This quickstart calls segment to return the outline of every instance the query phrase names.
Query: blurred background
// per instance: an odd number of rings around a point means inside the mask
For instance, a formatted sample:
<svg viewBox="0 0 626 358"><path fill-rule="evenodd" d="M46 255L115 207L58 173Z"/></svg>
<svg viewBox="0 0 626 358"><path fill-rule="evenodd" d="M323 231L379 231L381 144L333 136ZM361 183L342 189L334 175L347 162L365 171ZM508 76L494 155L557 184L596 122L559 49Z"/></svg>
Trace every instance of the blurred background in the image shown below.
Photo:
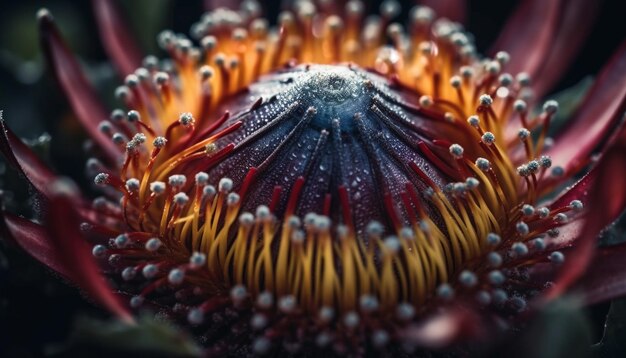
<svg viewBox="0 0 626 358"><path fill-rule="evenodd" d="M98 36L98 32L89 1L52 0L44 1L27 0L17 1L0 0L0 109L3 117L17 134L27 140L57 171L73 178L87 190L90 179L84 176L85 155L83 149L84 134L74 117L65 98L44 66L38 40L35 14L43 5L50 10L73 52L78 55L92 83L96 85L103 102L114 109L113 90L121 83L107 59ZM68 286L24 253L4 244L0 241L0 356L14 356L29 357L62 352L63 343L67 341L78 316L100 317L101 313L82 298L77 290ZM204 2L200 0L175 1L171 0L135 0L119 2L129 26L145 54L165 55L156 47L156 35L164 28L188 34L191 24L197 21L204 9ZM595 26L581 52L553 92L559 92L581 83L577 88L582 91L587 88L583 80L599 71L626 36L623 0L590 1L598 2L599 10ZM485 53L515 6L516 1L492 1L470 0L467 27L475 36L479 52ZM36 204L23 182L0 161L0 186L4 203L12 211L31 217ZM605 320L610 304L603 304L575 314L582 318L574 323L584 326L581 331L590 342L597 342L601 339ZM614 347L598 346L591 352L604 356L626 356L618 340ZM260 1L271 4L265 11L269 19L275 19L280 7L279 1ZM626 322L626 314L613 319L621 326ZM412 1L401 1L406 9L410 8ZM564 324L565 330L573 324Z"/></svg>

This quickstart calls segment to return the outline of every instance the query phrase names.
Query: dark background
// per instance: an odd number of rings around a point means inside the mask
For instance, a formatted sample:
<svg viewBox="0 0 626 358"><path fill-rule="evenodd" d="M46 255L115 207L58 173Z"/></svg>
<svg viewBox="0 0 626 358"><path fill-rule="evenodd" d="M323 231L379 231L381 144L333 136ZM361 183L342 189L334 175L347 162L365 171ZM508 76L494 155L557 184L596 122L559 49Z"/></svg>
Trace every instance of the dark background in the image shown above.
<svg viewBox="0 0 626 358"><path fill-rule="evenodd" d="M32 140L37 148L54 166L57 171L72 177L84 186L89 180L83 174L85 156L82 147L83 132L76 124L67 102L43 65L37 35L35 13L42 5L50 9L68 42L89 70L90 79L97 85L104 102L112 108L114 89L120 82L109 65L100 43L89 1L52 0L48 1L13 1L1 0L0 5L0 109L9 125L20 136ZM38 356L49 351L49 346L65 341L76 317L82 315L98 316L102 314L84 300L74 288L68 286L25 254L0 242L0 356ZM145 54L164 55L157 49L155 37L160 30L167 28L188 34L190 25L198 19L204 9L202 1L137 0L123 3L123 8L128 22ZM613 52L626 37L626 24L623 0L596 1L600 7L598 18L586 44L562 80L554 90L558 91L576 84L585 76L597 73ZM516 4L516 1L485 1L473 0L469 2L467 29L476 36L476 44L480 52L486 52ZM10 209L32 217L31 202L26 188L18 183L19 179L0 162L0 186L5 204ZM591 308L586 312L591 319L594 341L600 340L608 303ZM275 19L279 7L277 2L265 1L274 5L266 11L269 19ZM407 10L411 2L403 1Z"/></svg>

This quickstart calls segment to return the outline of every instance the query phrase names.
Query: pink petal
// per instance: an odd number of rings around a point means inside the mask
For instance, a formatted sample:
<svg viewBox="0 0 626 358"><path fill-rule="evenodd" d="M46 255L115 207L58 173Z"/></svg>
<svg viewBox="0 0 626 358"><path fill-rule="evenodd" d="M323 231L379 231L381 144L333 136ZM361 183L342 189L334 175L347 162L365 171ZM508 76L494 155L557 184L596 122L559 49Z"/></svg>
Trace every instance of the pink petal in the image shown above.
<svg viewBox="0 0 626 358"><path fill-rule="evenodd" d="M0 211L0 225L5 226L6 231L9 236L14 239L17 244L37 260L58 273L66 279L72 282L76 282L74 273L66 267L59 257L56 252L56 248L52 243L47 233L43 227L28 220L19 217L12 214Z"/></svg>
<svg viewBox="0 0 626 358"><path fill-rule="evenodd" d="M122 17L114 1L112 0L93 0L92 3L101 38L106 51L109 56L114 62L117 68L118 72L125 76L134 72L141 63L141 57L139 49L126 25L126 21Z"/></svg>
<svg viewBox="0 0 626 358"><path fill-rule="evenodd" d="M595 21L598 8L598 2L585 0L571 0L566 2L561 1L559 21L555 36L552 40L547 57L544 60L538 74L533 77L532 85L537 98L541 98L566 71L587 38L592 26Z"/></svg>
<svg viewBox="0 0 626 358"><path fill-rule="evenodd" d="M50 206L56 210L49 210L46 220L46 226L49 237L51 238L60 258L69 271L74 273L74 281L94 300L122 320L128 323L134 323L132 315L128 309L120 302L119 298L101 274L100 269L94 259L89 248L80 231L80 222L78 214L75 208L78 196L72 184L61 178L51 185L55 195L50 199Z"/></svg>
<svg viewBox="0 0 626 358"><path fill-rule="evenodd" d="M515 74L519 72L526 72L534 77L544 63L547 54L549 53L557 26L559 11L559 1L528 0L522 1L512 16L508 20L504 28L492 48L492 55L499 51L507 51L510 55L510 61L505 67L505 71Z"/></svg>
<svg viewBox="0 0 626 358"><path fill-rule="evenodd" d="M587 164L593 151L609 136L611 129L615 127L621 118L624 109L626 96L626 42L624 42L608 64L604 68L583 102L577 115L568 122L567 126L555 139L555 145L544 153L552 157L553 164L565 168L565 177L569 176L586 164Z"/></svg>
<svg viewBox="0 0 626 358"><path fill-rule="evenodd" d="M404 329L400 333L405 341L410 342L420 347L424 347L432 349L441 349L468 338L475 339L481 337L484 333L480 323L481 323L475 312L464 309L460 307L455 307L436 313L431 316L424 319L421 323L410 326Z"/></svg>
<svg viewBox="0 0 626 358"><path fill-rule="evenodd" d="M626 177L626 129L622 131L614 144L602 156L597 165L596 179L589 191L586 217L583 226L579 229L580 235L575 241L572 248L568 252L565 263L560 270L559 276L545 296L550 299L558 296L580 276L584 273L592 256L598 235L605 227L617 219L620 214L626 209L626 187L621 180Z"/></svg>
<svg viewBox="0 0 626 358"><path fill-rule="evenodd" d="M38 158L36 154L17 137L6 125L5 121L0 121L0 129L3 133L0 133L0 150L9 163L26 177L35 188L35 189L47 197L49 194L50 184L57 176Z"/></svg>
<svg viewBox="0 0 626 358"><path fill-rule="evenodd" d="M204 6L207 11L213 10L219 8L221 8L238 9L240 1L236 0L204 0Z"/></svg>
<svg viewBox="0 0 626 358"><path fill-rule="evenodd" d="M46 10L41 10L38 14L40 40L49 66L54 72L59 84L65 93L76 115L91 137L104 151L111 163L117 163L120 154L120 150L107 135L98 130L99 121L106 119L107 115L94 90L85 77L78 63L66 45L54 23L51 14Z"/></svg>
<svg viewBox="0 0 626 358"><path fill-rule="evenodd" d="M621 244L602 248L597 250L596 254L585 273L574 288L574 291L581 292L586 304L593 304L626 295L626 243Z"/></svg>
<svg viewBox="0 0 626 358"><path fill-rule="evenodd" d="M424 0L419 2L421 4L429 7L434 10L438 17L444 17L457 22L464 23L466 16L466 0Z"/></svg>

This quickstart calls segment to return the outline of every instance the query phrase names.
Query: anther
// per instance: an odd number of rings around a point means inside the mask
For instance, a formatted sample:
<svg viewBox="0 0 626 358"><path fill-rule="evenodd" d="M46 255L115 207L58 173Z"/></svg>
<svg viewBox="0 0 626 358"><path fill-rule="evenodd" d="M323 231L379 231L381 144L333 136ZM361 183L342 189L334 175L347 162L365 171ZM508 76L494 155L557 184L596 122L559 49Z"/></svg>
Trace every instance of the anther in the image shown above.
<svg viewBox="0 0 626 358"><path fill-rule="evenodd" d="M524 204L521 209L522 214L525 216L532 216L534 213L535 215L535 209L532 205L526 204Z"/></svg>
<svg viewBox="0 0 626 358"><path fill-rule="evenodd" d="M524 141L529 138L530 134L530 132L529 130L525 128L520 128L518 132L518 136L520 139L520 140Z"/></svg>
<svg viewBox="0 0 626 358"><path fill-rule="evenodd" d="M531 82L531 79L529 74L525 72L521 72L516 75L516 79L519 84L524 87L530 86Z"/></svg>
<svg viewBox="0 0 626 358"><path fill-rule="evenodd" d="M463 286L467 287L471 287L475 286L478 282L476 275L472 272L468 270L463 270L459 275L459 281Z"/></svg>
<svg viewBox="0 0 626 358"><path fill-rule="evenodd" d="M188 203L189 199L189 198L187 194L183 192L179 192L173 196L173 202L177 205L181 207L185 206Z"/></svg>
<svg viewBox="0 0 626 358"><path fill-rule="evenodd" d="M194 117L193 116L190 112L184 112L186 113L181 113L179 117L179 122L182 126L187 127L194 125L195 121Z"/></svg>
<svg viewBox="0 0 626 358"><path fill-rule="evenodd" d="M483 171L487 171L490 170L491 166L490 162L486 159L481 157L478 157L475 163L478 168Z"/></svg>
<svg viewBox="0 0 626 358"><path fill-rule="evenodd" d="M543 155L545 156L541 156L539 160L540 165L544 168L550 168L552 164L552 162L551 157Z"/></svg>
<svg viewBox="0 0 626 358"><path fill-rule="evenodd" d="M195 181L196 185L206 185L208 182L209 177L207 173L203 172L197 172L195 176Z"/></svg>
<svg viewBox="0 0 626 358"><path fill-rule="evenodd" d="M534 249L540 251L544 250L546 248L546 244L544 240L541 238L537 238L531 241Z"/></svg>
<svg viewBox="0 0 626 358"><path fill-rule="evenodd" d="M145 245L145 249L150 252L156 252L162 245L162 243L160 239L156 238L152 238L148 240Z"/></svg>
<svg viewBox="0 0 626 358"><path fill-rule="evenodd" d="M571 209L576 212L581 212L583 209L583 203L579 200L574 200L570 202L569 207Z"/></svg>
<svg viewBox="0 0 626 358"><path fill-rule="evenodd" d="M538 209L537 212L540 218L547 218L550 214L550 209L546 207L542 207Z"/></svg>
<svg viewBox="0 0 626 358"><path fill-rule="evenodd" d="M126 281L129 281L135 278L137 273L137 270L133 267L128 267L124 268L121 274L122 279Z"/></svg>
<svg viewBox="0 0 626 358"><path fill-rule="evenodd" d="M248 293L246 288L242 285L237 285L230 289L230 297L232 301L236 304L240 304L247 297Z"/></svg>
<svg viewBox="0 0 626 358"><path fill-rule="evenodd" d="M140 188L140 182L138 179L134 178L131 178L127 180L125 185L128 191L131 192L137 192Z"/></svg>
<svg viewBox="0 0 626 358"><path fill-rule="evenodd" d="M168 181L169 185L175 188L180 188L185 185L186 181L186 176L181 174L174 174L176 175L171 175L168 179Z"/></svg>
<svg viewBox="0 0 626 358"><path fill-rule="evenodd" d="M115 122L119 122L125 119L126 116L123 110L119 109L116 109L112 111L110 115L110 119Z"/></svg>
<svg viewBox="0 0 626 358"><path fill-rule="evenodd" d="M427 108L433 105L433 101L432 97L425 95L424 95L419 98L419 103L421 107Z"/></svg>
<svg viewBox="0 0 626 358"><path fill-rule="evenodd" d="M255 354L262 355L266 354L270 349L271 347L271 342L268 338L264 337L259 337L254 340L254 341L252 345L252 349Z"/></svg>
<svg viewBox="0 0 626 358"><path fill-rule="evenodd" d="M500 285L504 283L506 279L503 273L499 270L494 270L490 272L489 271L488 278L489 282L494 285Z"/></svg>
<svg viewBox="0 0 626 358"><path fill-rule="evenodd" d="M263 291L258 295L256 303L259 308L264 309L269 309L272 307L274 300L272 293L268 291Z"/></svg>
<svg viewBox="0 0 626 358"><path fill-rule="evenodd" d="M453 157L459 159L463 157L463 153L464 151L463 147L458 144L452 144L449 148L449 150Z"/></svg>
<svg viewBox="0 0 626 358"><path fill-rule="evenodd" d="M481 290L477 292L475 296L476 299L481 305L486 306L490 304L492 299L490 293L484 290Z"/></svg>
<svg viewBox="0 0 626 358"><path fill-rule="evenodd" d="M493 302L497 304L501 304L505 303L508 299L508 295L504 290L500 289L495 289L497 290L493 290L492 294Z"/></svg>
<svg viewBox="0 0 626 358"><path fill-rule="evenodd" d="M470 117L469 115L467 122L473 127L478 128L480 123L480 120L478 116L476 115L471 115Z"/></svg>
<svg viewBox="0 0 626 358"><path fill-rule="evenodd" d="M130 301L130 305L132 308L136 308L141 306L143 304L144 298L141 296L133 296Z"/></svg>
<svg viewBox="0 0 626 358"><path fill-rule="evenodd" d="M518 257L525 256L529 251L527 245L522 242L517 242L512 244L511 248L514 254Z"/></svg>
<svg viewBox="0 0 626 358"><path fill-rule="evenodd" d="M557 213L559 214L555 215L554 220L559 223L563 223L567 222L568 218L566 214L562 213Z"/></svg>
<svg viewBox="0 0 626 358"><path fill-rule="evenodd" d="M120 234L114 239L114 243L117 248L125 248L129 243L130 242L128 236L125 234Z"/></svg>
<svg viewBox="0 0 626 358"><path fill-rule="evenodd" d="M157 274L159 270L157 266L153 264L148 264L143 267L142 272L143 276L147 279L151 279L154 278Z"/></svg>
<svg viewBox="0 0 626 358"><path fill-rule="evenodd" d="M319 320L323 323L328 323L333 320L335 316L335 312L333 308L328 306L323 306L319 311L318 316Z"/></svg>
<svg viewBox="0 0 626 358"><path fill-rule="evenodd" d="M396 315L400 320L405 321L410 321L415 315L415 309L412 304L406 303L401 303L397 306L396 311Z"/></svg>
<svg viewBox="0 0 626 358"><path fill-rule="evenodd" d="M498 79L500 86L507 87L513 83L513 78L510 74L506 73L502 74L501 74Z"/></svg>
<svg viewBox="0 0 626 358"><path fill-rule="evenodd" d="M198 308L193 308L188 312L187 319L191 325L198 325L202 323L204 319L204 314L202 310Z"/></svg>
<svg viewBox="0 0 626 358"><path fill-rule="evenodd" d="M446 283L441 283L437 288L436 293L438 297L444 300L449 300L453 298L454 294L454 290L450 284Z"/></svg>
<svg viewBox="0 0 626 358"><path fill-rule="evenodd" d="M182 283L184 279L184 271L178 268L171 269L168 275L168 281L173 285L178 285Z"/></svg>
<svg viewBox="0 0 626 358"><path fill-rule="evenodd" d="M481 140L484 144L485 144L489 146L493 144L495 141L495 136L493 133L489 132L486 132L482 135Z"/></svg>
<svg viewBox="0 0 626 358"><path fill-rule="evenodd" d="M127 120L130 122L135 122L139 121L141 117L138 111L134 110L132 110L128 112L127 116Z"/></svg>
<svg viewBox="0 0 626 358"><path fill-rule="evenodd" d="M562 252L558 251L554 251L549 255L549 259L552 263L557 264L561 264L564 262L565 258L564 254Z"/></svg>
<svg viewBox="0 0 626 358"><path fill-rule="evenodd" d="M527 224L525 222L521 221L517 223L516 224L516 231L521 235L527 235L529 232L529 228Z"/></svg>
<svg viewBox="0 0 626 358"><path fill-rule="evenodd" d="M266 327L268 322L266 315L261 313L257 313L252 316L250 323L251 327L255 330L260 330Z"/></svg>
<svg viewBox="0 0 626 358"><path fill-rule="evenodd" d="M375 347L380 348L384 347L389 341L390 338L388 333L386 331L379 329L374 332L372 336L372 342Z"/></svg>
<svg viewBox="0 0 626 358"><path fill-rule="evenodd" d="M465 183L468 189L472 190L477 188L478 187L480 183L479 180L473 177L467 177Z"/></svg>
<svg viewBox="0 0 626 358"><path fill-rule="evenodd" d="M343 321L344 325L349 328L354 328L359 324L360 320L360 319L357 313L353 311L350 311L344 316Z"/></svg>
<svg viewBox="0 0 626 358"><path fill-rule="evenodd" d="M543 110L548 114L551 115L555 114L558 110L559 109L559 105L557 101L553 100L549 100L545 102L543 106Z"/></svg>
<svg viewBox="0 0 626 358"><path fill-rule="evenodd" d="M158 136L154 138L153 142L153 146L156 148L162 148L166 145L167 141L166 137Z"/></svg>
<svg viewBox="0 0 626 358"><path fill-rule="evenodd" d="M483 94L479 97L479 101L480 105L484 107L488 107L492 105L493 104L493 100L491 96L487 94Z"/></svg>
<svg viewBox="0 0 626 358"><path fill-rule="evenodd" d="M375 296L369 294L365 294L360 297L359 302L361 310L365 312L372 312L378 309L378 301Z"/></svg>
<svg viewBox="0 0 626 358"><path fill-rule="evenodd" d="M514 102L513 106L514 110L519 113L526 113L527 109L527 104L524 100L518 99Z"/></svg>
<svg viewBox="0 0 626 358"><path fill-rule="evenodd" d="M492 246L496 246L500 244L501 240L501 237L498 235L494 233L489 233L487 236L487 243Z"/></svg>
<svg viewBox="0 0 626 358"><path fill-rule="evenodd" d="M160 195L161 194L165 191L166 185L164 182L158 181L154 181L149 184L149 188L152 193L156 195Z"/></svg>
<svg viewBox="0 0 626 358"><path fill-rule="evenodd" d="M456 89L460 88L461 84L461 78L457 75L450 77L450 83L452 87Z"/></svg>
<svg viewBox="0 0 626 358"><path fill-rule="evenodd" d="M189 259L189 262L191 269L196 269L201 267L205 265L206 263L206 255L203 253L197 252L193 252Z"/></svg>
<svg viewBox="0 0 626 358"><path fill-rule="evenodd" d="M226 193L231 191L233 186L233 181L229 178L221 178L218 185L218 190L223 193Z"/></svg>
<svg viewBox="0 0 626 358"><path fill-rule="evenodd" d="M109 184L110 179L110 175L106 173L100 173L96 175L94 179L94 183L97 185L102 186Z"/></svg>
<svg viewBox="0 0 626 358"><path fill-rule="evenodd" d="M278 302L278 307L283 313L288 314L294 312L297 303L296 302L296 298L292 295L288 295L280 298Z"/></svg>
<svg viewBox="0 0 626 358"><path fill-rule="evenodd" d="M490 266L496 268L494 267L498 267L502 264L503 260L502 257L499 253L495 252L491 252L487 255L487 259L488 261Z"/></svg>
<svg viewBox="0 0 626 358"><path fill-rule="evenodd" d="M509 62L510 58L510 54L504 51L500 51L496 53L495 58L499 63L503 65Z"/></svg>
<svg viewBox="0 0 626 358"><path fill-rule="evenodd" d="M105 246L103 245L95 245L92 250L92 254L94 257L101 258L105 256L107 250Z"/></svg>
<svg viewBox="0 0 626 358"><path fill-rule="evenodd" d="M487 63L486 68L487 72L492 75L494 75L498 74L501 70L501 66L499 62L495 61L491 61Z"/></svg>

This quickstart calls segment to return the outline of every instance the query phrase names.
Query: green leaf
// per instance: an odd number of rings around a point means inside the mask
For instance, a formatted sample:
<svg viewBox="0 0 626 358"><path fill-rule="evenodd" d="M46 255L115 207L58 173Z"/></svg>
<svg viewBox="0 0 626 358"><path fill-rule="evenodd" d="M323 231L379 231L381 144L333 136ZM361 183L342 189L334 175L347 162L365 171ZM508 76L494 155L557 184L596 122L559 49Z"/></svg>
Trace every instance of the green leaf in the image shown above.
<svg viewBox="0 0 626 358"><path fill-rule="evenodd" d="M63 356L87 354L91 355L95 352L99 355L123 355L130 354L140 356L157 356L196 357L200 356L202 351L200 347L181 330L166 322L160 321L147 314L139 317L137 325L131 326L122 322L110 320L102 321L91 318L79 317L76 321L73 334L66 346L59 349L55 353Z"/></svg>
<svg viewBox="0 0 626 358"><path fill-rule="evenodd" d="M539 358L576 358L588 357L592 354L590 350L591 342L591 333L587 317L582 313L580 300L572 296L561 298L546 305L530 323L518 339L514 352L517 356Z"/></svg>
<svg viewBox="0 0 626 358"><path fill-rule="evenodd" d="M593 350L596 356L601 357L623 357L626 350L626 298L623 298L612 301L611 306L606 319L604 334L601 341L597 344L593 346Z"/></svg>

